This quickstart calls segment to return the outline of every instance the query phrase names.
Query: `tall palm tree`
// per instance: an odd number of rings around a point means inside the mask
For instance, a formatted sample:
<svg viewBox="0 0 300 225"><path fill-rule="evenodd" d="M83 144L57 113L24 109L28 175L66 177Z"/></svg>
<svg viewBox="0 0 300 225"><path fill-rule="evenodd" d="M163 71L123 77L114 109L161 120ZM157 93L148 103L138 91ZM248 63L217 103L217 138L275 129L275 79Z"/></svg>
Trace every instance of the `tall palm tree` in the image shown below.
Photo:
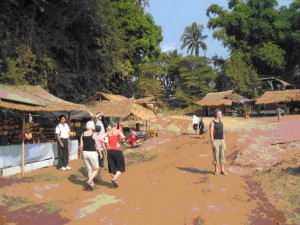
<svg viewBox="0 0 300 225"><path fill-rule="evenodd" d="M191 26L186 26L183 34L180 39L183 43L181 46L181 50L187 47L187 54L193 55L195 53L196 56L199 56L200 52L200 49L202 49L205 56L205 52L207 49L207 45L202 41L204 40L208 37L207 35L203 35L204 26L199 24L198 26L196 22L193 22Z"/></svg>

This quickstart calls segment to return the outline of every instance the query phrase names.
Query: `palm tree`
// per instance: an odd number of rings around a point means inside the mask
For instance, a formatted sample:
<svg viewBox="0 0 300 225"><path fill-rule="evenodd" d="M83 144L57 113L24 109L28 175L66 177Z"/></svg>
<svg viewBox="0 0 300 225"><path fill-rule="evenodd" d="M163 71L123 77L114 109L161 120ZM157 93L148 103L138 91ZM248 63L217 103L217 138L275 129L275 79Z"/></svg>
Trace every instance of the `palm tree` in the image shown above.
<svg viewBox="0 0 300 225"><path fill-rule="evenodd" d="M200 47L203 51L205 56L205 52L207 49L207 45L202 41L204 40L208 37L207 35L203 35L204 26L202 25L197 25L196 21L195 23L194 21L191 26L186 26L183 34L180 40L184 42L183 43L181 46L181 50L187 47L187 55L190 51L190 55L194 55L194 51L196 56L199 56L200 51Z"/></svg>

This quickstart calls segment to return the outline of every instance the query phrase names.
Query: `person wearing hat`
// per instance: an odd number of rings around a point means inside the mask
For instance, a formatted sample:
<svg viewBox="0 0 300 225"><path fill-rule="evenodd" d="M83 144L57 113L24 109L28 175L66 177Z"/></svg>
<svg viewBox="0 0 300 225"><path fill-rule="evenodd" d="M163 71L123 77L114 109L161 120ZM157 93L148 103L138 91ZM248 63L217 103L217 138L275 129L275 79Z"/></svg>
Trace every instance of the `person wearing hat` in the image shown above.
<svg viewBox="0 0 300 225"><path fill-rule="evenodd" d="M222 112L220 109L216 109L215 112L215 117L210 124L210 137L212 145L213 153L214 174L219 175L220 174L219 169L219 163L221 166L221 174L224 175L228 175L225 171L225 165L224 165L226 161L225 151L226 153L225 135L223 127L223 124L221 120L222 118Z"/></svg>

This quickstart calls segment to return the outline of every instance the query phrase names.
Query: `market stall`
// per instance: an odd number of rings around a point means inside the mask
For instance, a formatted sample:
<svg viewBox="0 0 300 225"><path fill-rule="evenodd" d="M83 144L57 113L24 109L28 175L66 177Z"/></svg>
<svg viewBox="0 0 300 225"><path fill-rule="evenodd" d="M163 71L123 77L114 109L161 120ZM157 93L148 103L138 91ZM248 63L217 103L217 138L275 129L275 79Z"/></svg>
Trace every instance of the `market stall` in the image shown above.
<svg viewBox="0 0 300 225"><path fill-rule="evenodd" d="M141 127L138 126L142 124L145 126L145 130L147 133L150 129L150 121L158 116L152 111L138 104L132 99L124 99L122 100L117 100L111 101L107 100L97 101L91 101L86 103L86 106L89 112L94 115L98 112L104 113L104 115L112 117L117 118L123 122L127 122L127 126L130 128L134 125L136 126L137 130Z"/></svg>
<svg viewBox="0 0 300 225"><path fill-rule="evenodd" d="M0 130L1 134L0 147L0 169L3 175L5 175L4 168L7 171L11 168L17 166L17 168L13 168L15 173L21 172L24 173L26 169L25 165L34 162L38 162L44 165L42 160L49 159L46 164L55 164L55 158L57 154L57 149L54 137L54 130L59 120L53 120L41 116L41 112L46 112L63 111L66 113L73 111L86 111L84 106L65 101L52 95L39 86L29 86L23 85L21 86L7 85L0 84L0 106L1 110L0 117ZM70 156L76 158L78 149L78 140L75 139L70 142ZM32 165L26 165L29 171ZM9 174L13 172L7 172Z"/></svg>

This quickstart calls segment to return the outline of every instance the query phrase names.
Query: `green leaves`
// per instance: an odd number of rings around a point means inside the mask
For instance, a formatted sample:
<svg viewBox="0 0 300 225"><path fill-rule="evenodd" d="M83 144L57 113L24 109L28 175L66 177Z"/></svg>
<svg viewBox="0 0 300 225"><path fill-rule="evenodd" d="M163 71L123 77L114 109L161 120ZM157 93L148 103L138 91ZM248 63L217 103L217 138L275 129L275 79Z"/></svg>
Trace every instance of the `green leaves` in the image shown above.
<svg viewBox="0 0 300 225"><path fill-rule="evenodd" d="M230 0L228 4L230 12L214 4L209 7L206 14L211 17L208 23L208 27L214 30L214 37L222 41L224 45L228 47L233 54L236 51L241 51L245 54L249 54L247 65L252 66L256 70L258 74L278 76L283 75L286 80L292 80L293 69L299 64L299 58L300 54L298 38L300 19L300 15L299 6L296 4L299 0L294 1L289 8L284 7L277 9L277 0L250 0L244 1L234 0Z"/></svg>
<svg viewBox="0 0 300 225"><path fill-rule="evenodd" d="M183 48L187 47L187 53L190 53L190 55L196 54L194 55L199 56L200 52L200 49L202 49L205 56L205 52L207 49L207 45L202 41L204 40L208 37L207 35L203 35L204 26L202 25L197 25L196 21L195 23L194 21L191 26L187 26L184 31L183 35L182 35L180 40L183 42L181 46L181 49L185 49Z"/></svg>
<svg viewBox="0 0 300 225"><path fill-rule="evenodd" d="M276 45L270 42L266 43L264 43L262 47L258 49L257 54L257 55L261 61L265 63L270 67L276 69L280 69L284 68L285 63L284 59L285 51Z"/></svg>

